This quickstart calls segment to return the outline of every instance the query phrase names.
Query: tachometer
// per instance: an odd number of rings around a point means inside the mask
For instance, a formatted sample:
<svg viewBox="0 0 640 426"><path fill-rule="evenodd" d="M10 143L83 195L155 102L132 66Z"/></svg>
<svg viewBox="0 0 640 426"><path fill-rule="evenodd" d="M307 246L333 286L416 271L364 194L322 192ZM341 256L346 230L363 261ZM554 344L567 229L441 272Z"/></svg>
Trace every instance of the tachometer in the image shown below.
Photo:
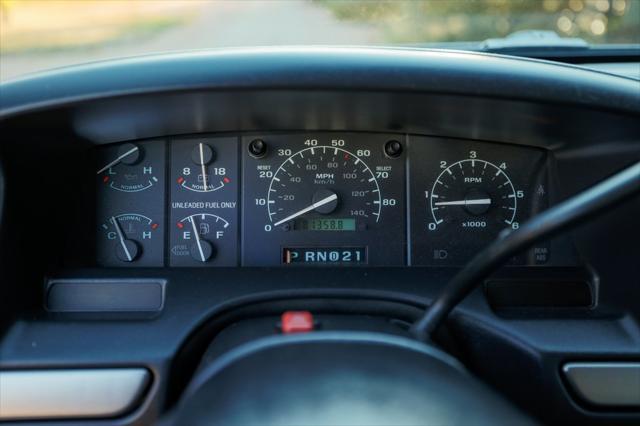
<svg viewBox="0 0 640 426"><path fill-rule="evenodd" d="M540 150L509 145L415 136L411 140L412 206L411 265L463 266L502 233L519 227L521 222L525 221L546 204L547 185L544 173L544 152ZM532 251L511 260L515 264L545 264L551 249L545 245L537 245Z"/></svg>
<svg viewBox="0 0 640 426"><path fill-rule="evenodd" d="M452 226L464 229L477 228L487 228L499 230L506 226L515 228L519 225L515 220L517 209L517 195L523 191L516 191L509 177L502 168L490 162L479 159L465 159L454 163L445 168L434 182L429 199L430 203L430 210L434 221L428 225L433 228L440 226Z"/></svg>

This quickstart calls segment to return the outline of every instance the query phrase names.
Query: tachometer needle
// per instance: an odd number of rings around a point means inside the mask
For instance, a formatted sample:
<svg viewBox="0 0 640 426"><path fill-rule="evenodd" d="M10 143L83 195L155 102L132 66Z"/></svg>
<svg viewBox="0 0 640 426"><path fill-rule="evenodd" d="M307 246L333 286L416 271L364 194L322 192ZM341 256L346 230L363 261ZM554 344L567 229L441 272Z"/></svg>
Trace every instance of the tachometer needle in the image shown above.
<svg viewBox="0 0 640 426"><path fill-rule="evenodd" d="M130 263L133 259L126 245L124 235L117 220L113 215L111 219L111 220L118 234L122 248L123 248L124 252L127 257L127 258Z"/></svg>
<svg viewBox="0 0 640 426"><path fill-rule="evenodd" d="M190 218L195 236L198 249L202 262L206 262L207 259L205 257L202 246L198 230L197 229L194 218L192 215Z"/></svg>
<svg viewBox="0 0 640 426"><path fill-rule="evenodd" d="M450 206L458 205L462 206L471 205L484 205L491 204L491 199L487 198L484 199L466 200L451 201L443 202L436 202L435 205L438 206L447 206L452 205Z"/></svg>
<svg viewBox="0 0 640 426"><path fill-rule="evenodd" d="M278 226L299 216L335 200L338 198L336 194L333 194L321 200L316 202L309 206L281 220L275 223L274 226Z"/></svg>
<svg viewBox="0 0 640 426"><path fill-rule="evenodd" d="M137 151L138 151L138 147L135 147L130 150L124 153L108 164L99 170L97 172L97 176L98 175L121 161L125 158Z"/></svg>
<svg viewBox="0 0 640 426"><path fill-rule="evenodd" d="M207 189L206 166L205 164L204 157L204 150L203 145L201 142L199 145L200 160L202 171L204 190L206 193Z"/></svg>

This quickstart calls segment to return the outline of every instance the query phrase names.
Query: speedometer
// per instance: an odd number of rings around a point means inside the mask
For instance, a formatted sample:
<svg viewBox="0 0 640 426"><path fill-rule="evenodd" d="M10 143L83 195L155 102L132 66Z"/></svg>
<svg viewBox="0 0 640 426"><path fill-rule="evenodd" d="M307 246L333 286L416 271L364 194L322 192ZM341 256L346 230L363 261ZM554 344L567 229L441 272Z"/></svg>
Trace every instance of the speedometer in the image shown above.
<svg viewBox="0 0 640 426"><path fill-rule="evenodd" d="M381 214L382 198L379 185L374 173L364 161L356 155L342 148L322 145L302 149L288 157L277 169L271 179L267 196L267 213L274 226L293 226L294 229L339 231L344 230L366 229L368 224L378 222ZM335 218L327 221L319 218Z"/></svg>
<svg viewBox="0 0 640 426"><path fill-rule="evenodd" d="M243 223L244 229L243 262L247 265L291 265L295 264L332 265L403 265L406 261L406 233L404 217L405 197L404 176L405 170L403 144L392 136L381 134L323 134L260 136L246 139L244 143L245 162Z"/></svg>

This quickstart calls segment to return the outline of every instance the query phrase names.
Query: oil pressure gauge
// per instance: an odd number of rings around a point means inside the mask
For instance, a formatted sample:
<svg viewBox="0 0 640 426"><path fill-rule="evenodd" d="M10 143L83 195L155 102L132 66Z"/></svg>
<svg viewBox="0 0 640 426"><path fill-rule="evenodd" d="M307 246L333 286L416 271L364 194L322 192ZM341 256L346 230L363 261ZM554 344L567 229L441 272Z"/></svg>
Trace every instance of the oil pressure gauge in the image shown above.
<svg viewBox="0 0 640 426"><path fill-rule="evenodd" d="M143 147L137 144L129 143L125 143L104 153L102 163L96 174L104 186L112 190L129 193L140 192L148 189L157 184L159 180L154 173L154 166L148 157L145 156L145 151Z"/></svg>

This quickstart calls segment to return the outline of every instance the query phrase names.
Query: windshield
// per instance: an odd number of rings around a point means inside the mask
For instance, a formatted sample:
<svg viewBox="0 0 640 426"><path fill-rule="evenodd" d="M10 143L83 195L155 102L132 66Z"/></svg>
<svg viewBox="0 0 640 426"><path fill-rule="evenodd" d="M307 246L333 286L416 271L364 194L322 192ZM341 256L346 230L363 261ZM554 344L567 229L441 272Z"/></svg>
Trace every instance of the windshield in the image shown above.
<svg viewBox="0 0 640 426"><path fill-rule="evenodd" d="M162 52L223 47L297 45L422 45L436 43L475 41L504 37L522 30L551 30L562 37L581 38L592 44L640 43L640 0L420 0L405 1L289 0L246 1L190 0L0 0L0 80L7 80L30 72L98 60Z"/></svg>

